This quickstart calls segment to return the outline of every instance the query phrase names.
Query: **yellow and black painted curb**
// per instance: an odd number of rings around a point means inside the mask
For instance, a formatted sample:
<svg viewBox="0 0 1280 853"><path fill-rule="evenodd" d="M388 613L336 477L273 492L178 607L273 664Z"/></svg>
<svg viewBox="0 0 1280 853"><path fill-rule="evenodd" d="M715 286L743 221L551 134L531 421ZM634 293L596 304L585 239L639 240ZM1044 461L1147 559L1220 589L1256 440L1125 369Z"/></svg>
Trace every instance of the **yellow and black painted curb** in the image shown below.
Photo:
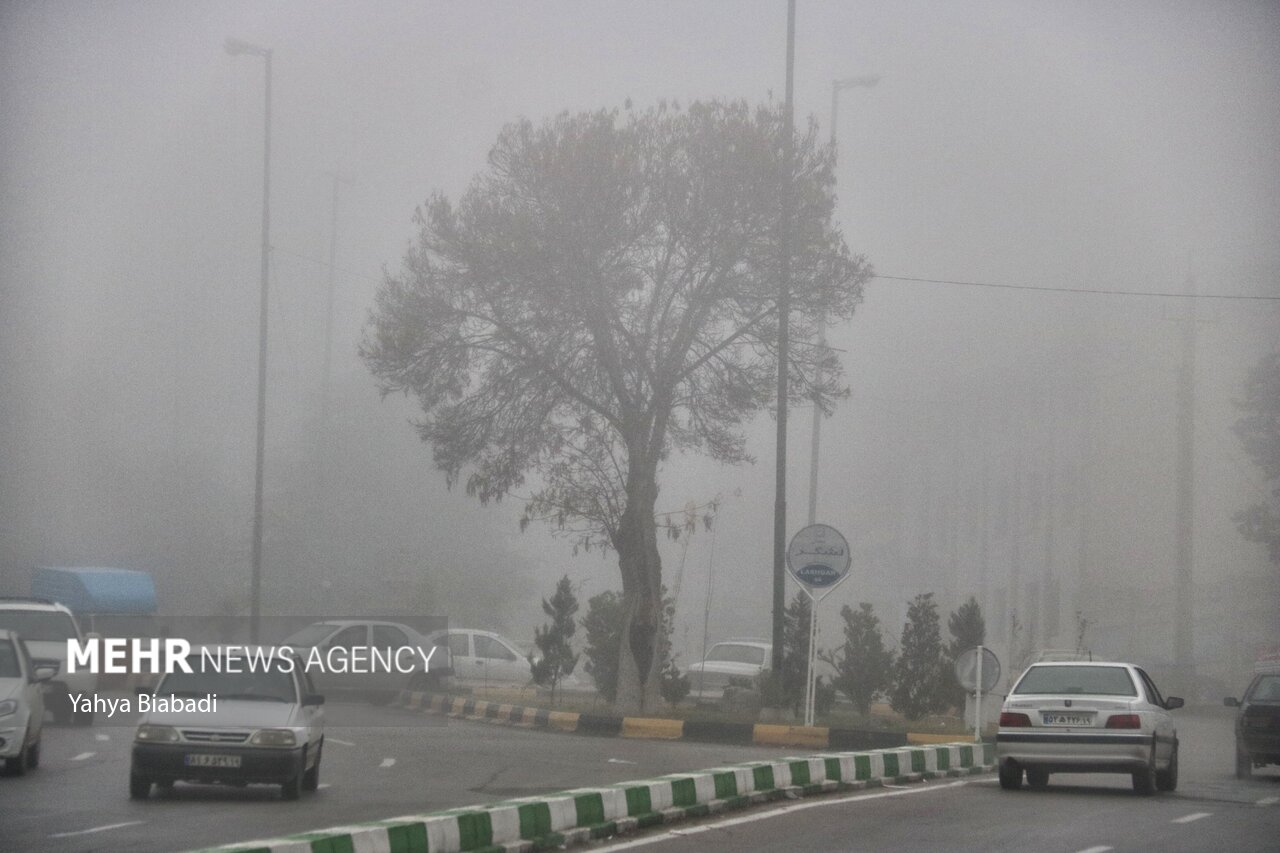
<svg viewBox="0 0 1280 853"><path fill-rule="evenodd" d="M934 735L778 724L744 723L621 716L547 710L472 698L403 690L396 704L407 709L509 725L599 736L694 741L748 745L800 747L818 749L883 749L907 745L956 741L956 735Z"/></svg>

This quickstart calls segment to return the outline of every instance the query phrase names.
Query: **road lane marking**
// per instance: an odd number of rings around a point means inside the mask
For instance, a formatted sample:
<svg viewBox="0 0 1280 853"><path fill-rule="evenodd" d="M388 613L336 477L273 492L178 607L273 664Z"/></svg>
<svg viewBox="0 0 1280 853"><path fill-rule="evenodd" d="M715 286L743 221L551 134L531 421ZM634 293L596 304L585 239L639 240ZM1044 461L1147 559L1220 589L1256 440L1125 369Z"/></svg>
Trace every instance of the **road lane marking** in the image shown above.
<svg viewBox="0 0 1280 853"><path fill-rule="evenodd" d="M1266 797L1261 799L1256 802L1256 805L1261 806L1274 805L1272 804L1280 803L1280 797L1276 797Z"/></svg>
<svg viewBox="0 0 1280 853"><path fill-rule="evenodd" d="M331 783L321 783L317 786L318 790L323 790L331 787Z"/></svg>
<svg viewBox="0 0 1280 853"><path fill-rule="evenodd" d="M609 758L606 762L611 764L632 765L636 765L638 762L614 758Z"/></svg>
<svg viewBox="0 0 1280 853"><path fill-rule="evenodd" d="M109 741L110 739L109 735L105 734L96 734L94 738L98 741Z"/></svg>
<svg viewBox="0 0 1280 853"><path fill-rule="evenodd" d="M1107 853L1107 851L1111 851L1115 848L1108 846L1095 846L1076 852L1079 853Z"/></svg>
<svg viewBox="0 0 1280 853"><path fill-rule="evenodd" d="M132 821L101 826L83 830L66 832L51 834L48 838L64 838L85 835L131 826L144 824L144 821Z"/></svg>
<svg viewBox="0 0 1280 853"><path fill-rule="evenodd" d="M381 760L380 768L388 768L392 766L396 763L396 759L392 758L385 758Z"/></svg>
<svg viewBox="0 0 1280 853"><path fill-rule="evenodd" d="M331 742L339 744L345 746L352 747L356 745L354 743L336 738L337 737L328 736L326 739L327 742Z"/></svg>
<svg viewBox="0 0 1280 853"><path fill-rule="evenodd" d="M795 803L756 814L745 815L685 829L666 831L653 836L628 841L604 847L594 848L594 853L607 853L645 846L711 830L724 828L785 815L795 811L886 797L902 796L950 789L970 784L964 780L940 785L896 790L870 794L858 794L832 799L815 800Z"/></svg>
<svg viewBox="0 0 1280 853"><path fill-rule="evenodd" d="M1177 824L1186 824L1211 816L1211 813L1202 813L1192 813L1173 820L1170 822Z"/></svg>
<svg viewBox="0 0 1280 853"><path fill-rule="evenodd" d="M68 760L75 761L79 761L87 759L95 755L97 752L83 752L73 757Z"/></svg>

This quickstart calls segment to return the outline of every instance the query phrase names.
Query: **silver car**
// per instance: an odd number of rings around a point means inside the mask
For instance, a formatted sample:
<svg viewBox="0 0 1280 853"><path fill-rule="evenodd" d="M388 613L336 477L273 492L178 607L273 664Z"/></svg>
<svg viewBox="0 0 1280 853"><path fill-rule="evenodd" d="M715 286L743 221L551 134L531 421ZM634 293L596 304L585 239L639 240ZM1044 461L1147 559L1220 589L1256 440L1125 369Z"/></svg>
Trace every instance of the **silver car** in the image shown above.
<svg viewBox="0 0 1280 853"><path fill-rule="evenodd" d="M1087 661L1034 663L1022 674L1002 706L996 745L1000 786L1008 791L1021 787L1024 773L1028 784L1034 788L1047 786L1050 773L1130 773L1135 792L1174 791L1178 777L1178 732L1169 711L1184 706L1181 697L1163 697L1144 670L1130 663Z"/></svg>

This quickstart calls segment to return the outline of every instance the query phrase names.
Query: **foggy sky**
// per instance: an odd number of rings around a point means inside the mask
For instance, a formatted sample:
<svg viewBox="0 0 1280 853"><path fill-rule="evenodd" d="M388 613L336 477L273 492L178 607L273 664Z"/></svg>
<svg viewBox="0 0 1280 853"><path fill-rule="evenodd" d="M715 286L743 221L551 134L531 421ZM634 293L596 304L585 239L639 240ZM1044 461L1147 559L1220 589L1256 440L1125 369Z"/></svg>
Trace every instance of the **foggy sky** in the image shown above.
<svg viewBox="0 0 1280 853"><path fill-rule="evenodd" d="M384 600L423 575L443 612L528 642L556 577L567 571L587 596L620 586L612 557L577 557L544 529L517 533L518 500L484 510L445 485L409 426L410 402L380 399L354 351L384 267L395 270L413 235L411 214L432 192L462 193L505 122L571 111L716 97L760 102L784 93L786 2L397 3L7 2L0 12L0 573L37 565L124 564L157 572L163 604L240 594L247 584L252 502L263 115L261 59L224 53L228 35L273 48L272 281L267 460L267 591L281 600L294 584L337 583L333 607L357 609L360 588ZM831 80L876 73L882 82L840 95L838 216L849 244L883 275L1049 288L1180 293L1280 296L1280 8L1270 3L800 2L797 15L796 113L828 134ZM1073 640L1072 608L1100 607L1087 590L1126 588L1167 595L1172 575L1176 372L1186 300L876 280L851 324L831 330L853 394L823 426L818 518L844 531L857 553L851 578L824 607L823 646L835 641L838 605L872 599L893 640L911 594L936 590L947 607L980 594L992 633L1011 608L1010 575L1062 585L1057 641ZM1276 613L1274 566L1237 535L1229 515L1260 495L1260 478L1229 432L1245 371L1280 338L1275 302L1197 300L1196 603L1223 611L1252 600L1258 625ZM773 491L773 423L763 416L750 433L757 466L727 470L698 459L667 466L660 503L667 510L725 495L715 535L701 534L688 546L664 545L667 584L681 583L676 647L686 662L699 656L708 568L715 562L710 638L767 634ZM325 454L318 427L334 172L338 185L333 439L342 452ZM809 411L791 414L788 530L804 524L808 492ZM1158 601L1141 636L1106 635L1116 651L1164 661L1171 653L1167 614ZM1260 633L1248 619L1230 638L1197 635L1197 656L1228 671Z"/></svg>

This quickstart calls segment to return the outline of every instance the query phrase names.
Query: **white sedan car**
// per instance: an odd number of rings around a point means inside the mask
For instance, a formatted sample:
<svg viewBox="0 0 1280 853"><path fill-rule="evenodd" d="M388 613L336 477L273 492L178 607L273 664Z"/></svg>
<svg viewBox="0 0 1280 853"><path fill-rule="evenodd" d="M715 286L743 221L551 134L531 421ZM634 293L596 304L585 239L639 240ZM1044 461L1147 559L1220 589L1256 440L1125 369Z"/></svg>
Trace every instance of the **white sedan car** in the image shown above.
<svg viewBox="0 0 1280 853"><path fill-rule="evenodd" d="M56 668L49 666L34 666L25 645L16 633L0 628L0 759L7 774L21 775L38 765L44 713L42 684L49 681L56 673Z"/></svg>
<svg viewBox="0 0 1280 853"><path fill-rule="evenodd" d="M1051 773L1130 773L1135 792L1174 791L1178 777L1178 742L1176 726L1168 712L1183 705L1182 698L1162 696L1147 673L1130 663L1087 661L1034 663L1022 674L1002 706L996 744L1000 786L1008 791L1021 787L1024 773L1031 788L1046 786Z"/></svg>

